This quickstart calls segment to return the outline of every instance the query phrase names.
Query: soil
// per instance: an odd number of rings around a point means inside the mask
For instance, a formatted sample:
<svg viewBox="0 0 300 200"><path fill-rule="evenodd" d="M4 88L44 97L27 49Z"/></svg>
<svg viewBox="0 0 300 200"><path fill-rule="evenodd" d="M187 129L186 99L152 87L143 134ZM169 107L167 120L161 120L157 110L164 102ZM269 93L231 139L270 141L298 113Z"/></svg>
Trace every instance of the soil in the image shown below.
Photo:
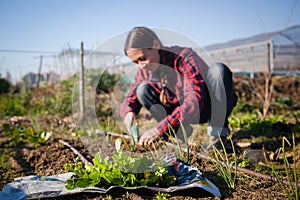
<svg viewBox="0 0 300 200"><path fill-rule="evenodd" d="M59 139L63 140L68 143L82 154L88 161L92 161L93 154L88 151L86 146L82 142L80 138L57 133L52 136L52 139L48 141L44 144L39 146L33 146L24 142L18 142L15 146L16 154L8 159L15 178L28 175L35 175L46 176L64 173L68 172L64 167L64 163L72 163L77 156L70 148L59 142ZM227 187L225 181L218 174L212 163L205 159L201 159L194 155L191 159L191 164L195 166L210 180L217 186L218 186L224 199L287 199L287 196L278 183L239 173L236 190L232 190ZM106 196L99 196L99 194L85 194L80 194L56 198L54 199L74 199L99 200ZM187 191L187 193L179 194L172 196L171 199L220 199L216 197L198 198L194 194ZM137 194L131 194L129 198L122 197L122 193L124 196L124 191L115 191L111 194L114 199L136 199L132 196L137 196ZM106 147L101 149L101 152L104 157L110 155L115 148L112 146L106 145ZM145 199L153 199L153 196L145 194L137 197ZM3 140L0 146L2 149L7 141ZM101 142L102 137L98 138L100 144ZM4 185L3 183L0 187L1 191Z"/></svg>
<svg viewBox="0 0 300 200"><path fill-rule="evenodd" d="M113 142L107 144L107 138L100 137L97 142L90 143L99 145L92 146L83 145L89 143L87 140L91 138L80 138L61 132L67 127L65 123L57 124L57 119L52 117L46 117L40 120L40 128L46 130L51 126L54 132L50 140L43 145L35 146L25 142L12 143L6 138L1 130L4 123L9 123L15 125L25 124L26 126L30 126L29 121L17 119L16 121L7 119L0 122L0 148L11 154L8 162L0 164L10 166L4 169L11 169L6 171L1 171L1 180L0 189L1 191L5 184L13 180L13 178L30 175L35 175L48 176L67 172L64 166L65 163L73 163L77 156L70 148L58 141L63 140L67 142L82 154L88 161L92 161L93 157L100 147L101 151L103 157L110 156L114 149ZM222 177L218 175L217 170L211 162L205 159L202 159L195 155L191 156L191 164L195 166L210 180L220 189L222 195L222 199L253 199L257 200L270 199L275 200L288 199L286 194L279 183L248 175L242 173L238 173L237 181L235 190L229 189ZM274 98L278 97L280 92L294 90L284 95L293 98L293 102L299 102L299 82L295 81L290 83L275 87ZM70 196L51 199L74 199L99 200L106 197L98 194L91 194L85 193ZM153 196L130 193L127 198L121 195L123 191L115 191L112 195L113 199L153 199ZM208 199L212 200L220 198L215 197L201 198L195 196L195 192L187 192L183 194L175 194L170 198L179 200L188 199ZM250 98L252 95L245 95L245 91L251 92L248 86L242 83L241 79L247 81L247 76L236 81L241 84L237 86L237 92L241 98ZM200 152L199 147L195 146L193 151ZM105 148L101 148L101 144L105 144ZM261 81L257 83L261 86Z"/></svg>

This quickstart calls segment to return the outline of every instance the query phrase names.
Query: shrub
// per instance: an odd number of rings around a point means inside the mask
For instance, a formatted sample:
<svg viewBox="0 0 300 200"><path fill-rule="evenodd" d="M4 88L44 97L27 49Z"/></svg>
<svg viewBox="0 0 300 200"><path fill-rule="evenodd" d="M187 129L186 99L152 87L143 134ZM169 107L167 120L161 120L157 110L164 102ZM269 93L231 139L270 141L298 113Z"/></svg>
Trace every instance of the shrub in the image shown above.
<svg viewBox="0 0 300 200"><path fill-rule="evenodd" d="M1 78L0 79L0 94L5 94L9 92L11 85L9 81L5 79Z"/></svg>
<svg viewBox="0 0 300 200"><path fill-rule="evenodd" d="M0 116L1 118L6 117L18 115L18 116L26 114L26 109L23 102L22 98L18 96L13 96L7 95L9 96L0 95Z"/></svg>

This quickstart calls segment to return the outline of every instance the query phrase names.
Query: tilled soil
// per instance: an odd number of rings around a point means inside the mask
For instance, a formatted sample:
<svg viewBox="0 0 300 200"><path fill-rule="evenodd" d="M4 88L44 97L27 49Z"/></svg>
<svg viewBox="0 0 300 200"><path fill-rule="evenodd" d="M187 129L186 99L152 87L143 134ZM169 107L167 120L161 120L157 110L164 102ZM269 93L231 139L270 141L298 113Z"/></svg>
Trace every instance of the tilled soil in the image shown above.
<svg viewBox="0 0 300 200"><path fill-rule="evenodd" d="M16 154L10 158L9 163L11 166L16 177L35 174L36 175L46 176L64 173L68 172L64 167L64 163L72 163L77 156L70 148L59 142L58 137L67 142L80 152L84 157L91 161L93 157L80 140L79 138L64 135L60 135L54 139L49 140L46 144L36 147L31 146L28 144L20 141L16 146ZM237 186L235 190L230 190L226 185L225 181L218 175L216 170L210 162L193 156L190 163L197 167L209 179L219 188L224 199L287 199L286 195L278 183L272 182L255 177L252 177L238 173ZM99 200L104 198L106 196L99 196L99 194L88 194L79 194L57 198L55 199L90 199ZM186 192L188 193L178 194L170 198L173 199L220 199L216 197L200 198L196 198L194 193ZM115 191L114 194L110 194L115 199L138 199L134 193L126 197L123 195L124 191ZM110 155L112 150L109 148L103 148L101 151L103 155ZM153 197L146 194L142 196L145 199L153 199ZM1 190L3 186L1 185Z"/></svg>
<svg viewBox="0 0 300 200"><path fill-rule="evenodd" d="M57 131L49 141L42 145L38 146L31 145L25 142L21 142L11 145L9 139L4 137L0 129L0 149L4 149L10 157L7 162L0 161L2 167L0 171L0 189L1 191L5 184L13 180L13 178L30 175L37 175L46 176L59 174L68 172L63 165L66 163L72 163L77 156L70 148L59 142L59 139L66 141L76 149L87 159L91 162L95 152L99 151L99 146L92 144L89 146L85 146L87 143L86 138L78 138ZM243 199L249 199L262 200L266 199L275 200L288 199L286 194L279 184L271 181L241 173L238 173L236 188L233 190L228 188L222 177L218 174L216 169L212 163L204 159L203 160L194 155L191 159L191 164L195 166L220 189L223 199L232 199L236 200ZM299 109L300 101L299 97L300 87L299 79L292 77L278 78L272 79L274 86L273 94L272 96L273 100L280 97L290 97L292 104L291 109ZM253 81L247 77L241 77L234 78L236 91L239 97L249 102L254 98L253 93L263 93L264 80L262 76ZM55 198L56 199L74 199L99 200L106 197L98 194L77 194L77 195ZM192 192L187 192L184 194L178 194L171 197L171 199L177 199L181 200L186 199L209 199L213 200L218 198L214 197L206 198L201 198L191 197L195 194ZM142 199L134 194L122 196L122 192L118 193L111 194L114 199ZM114 149L113 145L107 145L101 149L102 156L111 155ZM145 199L154 199L146 194L141 196ZM51 119L51 116L45 116L46 120ZM0 121L0 127L4 123ZM100 145L102 141L98 141ZM44 130L49 129L44 127ZM275 112L274 108L272 111Z"/></svg>

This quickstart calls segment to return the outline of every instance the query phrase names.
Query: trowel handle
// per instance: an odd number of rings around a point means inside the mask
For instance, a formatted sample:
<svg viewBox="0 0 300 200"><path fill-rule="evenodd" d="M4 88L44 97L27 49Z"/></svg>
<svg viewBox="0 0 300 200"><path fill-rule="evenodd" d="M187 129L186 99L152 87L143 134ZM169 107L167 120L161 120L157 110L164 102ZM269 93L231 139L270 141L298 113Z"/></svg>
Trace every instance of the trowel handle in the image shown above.
<svg viewBox="0 0 300 200"><path fill-rule="evenodd" d="M136 142L137 143L139 139L140 135L139 137L139 126L138 128L139 125L137 121L136 119L131 127L131 132L134 142Z"/></svg>

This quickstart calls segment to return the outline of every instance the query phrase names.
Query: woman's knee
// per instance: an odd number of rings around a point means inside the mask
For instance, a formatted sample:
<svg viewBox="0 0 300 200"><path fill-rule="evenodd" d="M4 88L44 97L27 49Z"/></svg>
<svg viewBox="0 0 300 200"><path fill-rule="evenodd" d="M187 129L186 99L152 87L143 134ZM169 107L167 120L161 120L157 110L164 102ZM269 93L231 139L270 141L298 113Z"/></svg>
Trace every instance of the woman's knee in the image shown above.
<svg viewBox="0 0 300 200"><path fill-rule="evenodd" d="M136 92L138 101L143 105L147 107L153 104L157 104L158 102L158 94L155 90L155 89L149 82L145 81L144 81L137 87L137 91Z"/></svg>
<svg viewBox="0 0 300 200"><path fill-rule="evenodd" d="M215 63L215 64L209 67L209 71L208 72L209 76L217 77L221 77L223 80L224 78L225 77L231 76L232 73L230 69L223 63Z"/></svg>
<svg viewBox="0 0 300 200"><path fill-rule="evenodd" d="M148 82L144 81L137 87L137 91L136 92L138 100L142 103L144 100L149 90L150 86L150 84Z"/></svg>

